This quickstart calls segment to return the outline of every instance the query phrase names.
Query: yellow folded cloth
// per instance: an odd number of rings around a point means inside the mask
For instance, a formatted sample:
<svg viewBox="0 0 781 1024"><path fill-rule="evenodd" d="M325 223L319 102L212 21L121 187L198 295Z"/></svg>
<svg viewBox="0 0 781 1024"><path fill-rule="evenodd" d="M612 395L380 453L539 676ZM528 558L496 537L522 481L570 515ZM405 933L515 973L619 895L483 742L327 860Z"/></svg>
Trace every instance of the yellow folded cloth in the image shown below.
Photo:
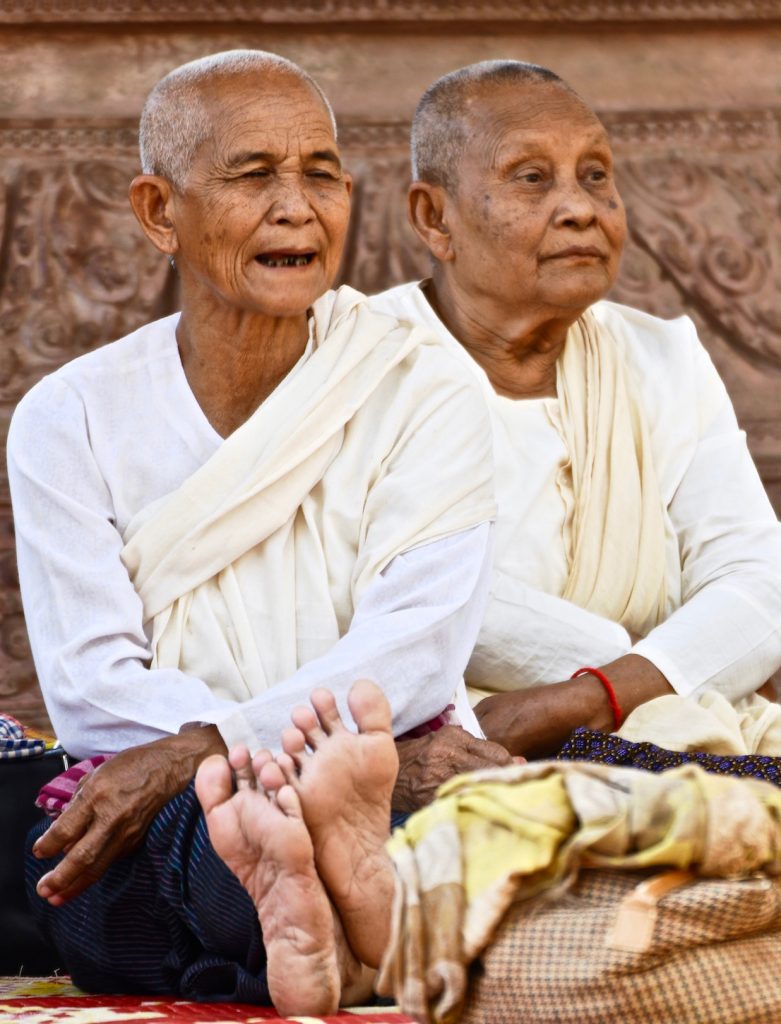
<svg viewBox="0 0 781 1024"><path fill-rule="evenodd" d="M645 868L666 865L713 877L742 877L759 870L781 874L781 790L761 781L708 774L693 764L656 775L629 768L574 762L540 762L460 776L441 788L436 802L412 816L390 839L387 847L398 874L391 939L380 973L379 992L395 995L403 1011L424 1023L457 1021L466 993L468 967L490 941L510 904L547 892L557 892L573 880L579 867Z"/></svg>

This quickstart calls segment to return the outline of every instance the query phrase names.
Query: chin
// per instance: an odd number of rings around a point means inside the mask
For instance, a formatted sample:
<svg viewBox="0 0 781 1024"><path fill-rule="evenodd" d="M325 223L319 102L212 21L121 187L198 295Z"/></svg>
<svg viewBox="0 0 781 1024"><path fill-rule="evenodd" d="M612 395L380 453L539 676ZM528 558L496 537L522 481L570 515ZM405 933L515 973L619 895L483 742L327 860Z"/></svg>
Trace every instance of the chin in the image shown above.
<svg viewBox="0 0 781 1024"><path fill-rule="evenodd" d="M266 292L258 301L249 301L248 306L248 311L267 317L284 319L296 317L306 314L316 300L327 291L329 286L324 286L318 289L304 289L286 290L277 297Z"/></svg>
<svg viewBox="0 0 781 1024"><path fill-rule="evenodd" d="M567 310L583 312L590 306L606 297L613 284L613 279L606 279L604 275L600 275L599 279L567 283L563 287L552 290L547 297L551 305Z"/></svg>

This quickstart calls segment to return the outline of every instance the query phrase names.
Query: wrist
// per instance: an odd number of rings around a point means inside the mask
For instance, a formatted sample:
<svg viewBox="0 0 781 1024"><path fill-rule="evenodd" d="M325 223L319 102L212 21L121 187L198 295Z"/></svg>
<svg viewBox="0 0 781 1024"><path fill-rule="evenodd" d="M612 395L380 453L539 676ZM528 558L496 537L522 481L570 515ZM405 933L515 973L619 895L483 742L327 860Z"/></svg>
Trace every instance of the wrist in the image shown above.
<svg viewBox="0 0 781 1024"><path fill-rule="evenodd" d="M206 725L201 727L188 728L157 742L165 750L167 766L173 790L178 793L185 787L195 774L200 763L207 757L213 754L227 754L227 748L215 725Z"/></svg>
<svg viewBox="0 0 781 1024"><path fill-rule="evenodd" d="M625 717L611 679L599 669L591 667L582 667L572 674L571 681L588 677L598 682L602 688L602 698L603 706L602 711L597 713L596 720L602 723L596 728L609 732L618 731Z"/></svg>

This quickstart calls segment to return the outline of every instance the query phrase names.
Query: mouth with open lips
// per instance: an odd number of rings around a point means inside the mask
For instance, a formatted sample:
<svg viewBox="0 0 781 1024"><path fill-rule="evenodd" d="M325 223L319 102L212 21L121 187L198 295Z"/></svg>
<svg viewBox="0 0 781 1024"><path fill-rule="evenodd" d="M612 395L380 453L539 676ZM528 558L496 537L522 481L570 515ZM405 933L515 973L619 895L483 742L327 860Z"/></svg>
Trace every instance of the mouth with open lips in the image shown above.
<svg viewBox="0 0 781 1024"><path fill-rule="evenodd" d="M266 267L273 268L296 268L308 266L317 258L317 253L313 250L273 250L257 254L255 261Z"/></svg>

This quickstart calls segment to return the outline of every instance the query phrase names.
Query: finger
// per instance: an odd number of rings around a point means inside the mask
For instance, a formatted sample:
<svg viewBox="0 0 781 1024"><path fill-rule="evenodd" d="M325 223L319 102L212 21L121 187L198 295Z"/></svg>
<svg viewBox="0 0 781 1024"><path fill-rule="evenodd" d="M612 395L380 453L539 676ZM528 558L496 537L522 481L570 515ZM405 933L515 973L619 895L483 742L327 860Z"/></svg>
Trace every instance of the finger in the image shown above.
<svg viewBox="0 0 781 1024"><path fill-rule="evenodd" d="M202 761L198 768L195 778L195 791L204 813L208 815L216 806L230 799L233 793L233 780L230 766L228 761L223 755L212 755Z"/></svg>
<svg viewBox="0 0 781 1024"><path fill-rule="evenodd" d="M112 851L114 846L110 835L101 829L93 828L63 859L52 871L46 873L38 882L36 888L37 894L54 905L59 905L81 892L102 874L106 867L114 858Z"/></svg>
<svg viewBox="0 0 781 1024"><path fill-rule="evenodd" d="M481 760L481 762L494 765L501 766L509 765L513 763L512 757L505 747L498 743L488 740L479 739L467 733L469 738L466 745L468 750Z"/></svg>
<svg viewBox="0 0 781 1024"><path fill-rule="evenodd" d="M94 815L90 801L82 801L77 804L71 804L41 837L37 839L32 848L33 855L39 859L47 859L56 856L72 846L85 835L92 823Z"/></svg>

